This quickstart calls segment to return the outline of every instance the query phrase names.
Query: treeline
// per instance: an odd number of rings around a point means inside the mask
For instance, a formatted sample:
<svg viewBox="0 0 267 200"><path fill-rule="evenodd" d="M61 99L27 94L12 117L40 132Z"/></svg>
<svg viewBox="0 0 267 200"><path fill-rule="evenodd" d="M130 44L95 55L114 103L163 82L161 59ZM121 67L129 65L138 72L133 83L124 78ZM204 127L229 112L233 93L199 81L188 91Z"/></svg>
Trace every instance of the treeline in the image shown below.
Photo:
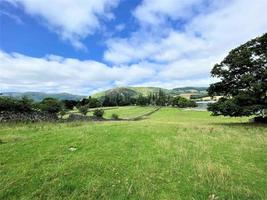
<svg viewBox="0 0 267 200"><path fill-rule="evenodd" d="M95 98L91 97L83 99L79 101L71 100L62 100L62 101L52 98L46 98L39 102L35 102L27 97L23 97L20 99L9 97L0 97L0 111L9 111L25 113L29 113L35 111L45 112L50 113L58 113L64 115L68 110L72 110L76 107L80 112L85 114L89 108L94 108L103 107L135 105L142 106L150 106L148 105L157 106L171 106L183 108L188 107L195 107L197 106L195 102L179 96L175 97L170 96L165 94L162 90L157 93L152 93L147 96L143 96L141 95L135 98L130 96L126 94L118 94L111 96L107 95L100 99Z"/></svg>
<svg viewBox="0 0 267 200"><path fill-rule="evenodd" d="M51 113L58 113L64 109L64 102L56 99L50 98L46 98L39 102L38 103L33 101L33 100L26 97L19 98L7 97L0 97L0 111L9 111L25 113L30 113L35 111L39 111Z"/></svg>
<svg viewBox="0 0 267 200"><path fill-rule="evenodd" d="M184 108L187 107L195 107L198 105L193 101L189 100L183 97L178 96L174 97L169 95L167 95L161 90L158 91L160 92L151 93L147 96L140 95L137 97L131 97L130 95L122 93L122 94L111 95L107 95L102 98L102 102L99 102L104 106L125 106L130 105L149 106L149 105L156 106L172 106Z"/></svg>

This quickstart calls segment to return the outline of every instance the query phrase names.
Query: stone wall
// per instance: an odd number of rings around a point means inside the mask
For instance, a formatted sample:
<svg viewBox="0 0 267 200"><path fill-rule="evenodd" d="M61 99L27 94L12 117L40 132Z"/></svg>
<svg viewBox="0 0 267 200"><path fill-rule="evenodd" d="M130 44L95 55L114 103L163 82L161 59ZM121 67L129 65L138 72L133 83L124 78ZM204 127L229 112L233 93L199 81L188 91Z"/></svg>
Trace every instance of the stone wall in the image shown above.
<svg viewBox="0 0 267 200"><path fill-rule="evenodd" d="M37 112L37 111L29 113L22 113L6 111L1 111L0 114L0 122L30 122L47 121L54 121L58 120L58 118L56 114L52 114L43 112Z"/></svg>

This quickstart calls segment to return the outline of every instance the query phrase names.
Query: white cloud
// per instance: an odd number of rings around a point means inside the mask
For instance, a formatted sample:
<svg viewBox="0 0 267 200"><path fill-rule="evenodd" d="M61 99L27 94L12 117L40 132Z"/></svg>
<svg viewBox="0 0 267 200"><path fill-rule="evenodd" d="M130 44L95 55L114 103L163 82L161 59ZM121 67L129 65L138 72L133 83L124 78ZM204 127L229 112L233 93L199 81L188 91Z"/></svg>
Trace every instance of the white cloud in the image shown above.
<svg viewBox="0 0 267 200"><path fill-rule="evenodd" d="M75 47L80 49L86 47L79 41L89 35L94 33L96 30L101 28L101 20L106 20L114 18L110 10L118 4L119 0L57 0L5 0L17 6L22 5L27 13L34 16L39 16L43 20L50 30L58 33L63 39L71 42Z"/></svg>
<svg viewBox="0 0 267 200"><path fill-rule="evenodd" d="M151 60L161 62L169 62L189 56L194 57L219 56L226 53L231 49L252 38L260 35L267 31L267 11L266 13L267 4L267 0L235 0L231 1L225 0L220 0L209 4L205 7L199 3L210 2L209 0L203 1L190 0L188 1L182 0L178 1L174 0L166 0L168 1L157 0L153 1L149 0L144 0L142 4L138 6L134 13L140 24L145 24L151 28L141 28L138 32L133 34L130 38L114 38L107 41L108 48L104 55L105 60L116 63L138 62L138 60ZM200 12L191 17L181 30L169 27L168 22L170 21L168 17L174 20L186 17L188 12L192 13L193 7ZM150 19L155 17L155 20L158 15L163 16L164 19L160 25L156 22ZM139 11L144 14L138 15Z"/></svg>
<svg viewBox="0 0 267 200"><path fill-rule="evenodd" d="M158 74L159 82L164 83L169 82L172 86L174 82L181 85L181 81L186 83L195 82L195 80L205 79L211 81L209 73L214 64L220 61L233 48L253 38L262 34L267 31L267 0L256 0L252 1L248 0L221 0L215 1L203 0L199 1L191 0L187 1L183 0L168 0L164 1L158 0L153 1L149 0L144 0L142 4L134 11L134 15L140 24L140 29L127 38L114 38L107 41L107 49L104 55L104 59L109 62L118 64L123 63L129 63L148 62L159 63L161 73ZM170 23L174 23L186 19L186 23L181 25L183 27L175 28L175 26L170 26Z"/></svg>
<svg viewBox="0 0 267 200"><path fill-rule="evenodd" d="M8 91L29 91L64 92L69 92L81 94L88 94L96 88L100 88L107 87L111 85L121 85L135 84L153 76L155 72L152 67L146 67L150 64L142 63L135 65L126 66L124 65L110 67L102 63L90 60L82 61L78 60L78 59L64 58L57 56L47 56L43 58L35 58L16 53L10 54L0 51L0 80L1 90Z"/></svg>
<svg viewBox="0 0 267 200"><path fill-rule="evenodd" d="M23 23L23 22L17 15L11 14L11 13L6 11L0 10L0 16L3 15L1 16L6 16L15 21L17 24L22 25Z"/></svg>
<svg viewBox="0 0 267 200"><path fill-rule="evenodd" d="M125 28L125 24L119 24L115 26L115 30L119 32L123 31Z"/></svg>
<svg viewBox="0 0 267 200"><path fill-rule="evenodd" d="M181 19L185 19L191 17L194 11L193 7L198 5L199 6L204 1L202 0L143 0L142 4L138 6L136 10L134 12L134 16L142 23L146 23L152 25L158 25L164 23L164 21L166 21L168 17L172 19L173 20Z"/></svg>
<svg viewBox="0 0 267 200"><path fill-rule="evenodd" d="M174 61L187 55L194 54L196 51L199 52L207 49L207 43L201 39L189 34L181 33L171 30L166 37L160 38L155 36L149 37L145 37L138 35L136 35L129 39L122 39L116 38L111 40L107 42L108 48L104 55L105 60L115 63L124 63L135 62L140 60L151 59L158 62L167 62Z"/></svg>
<svg viewBox="0 0 267 200"><path fill-rule="evenodd" d="M218 62L233 48L250 39L260 35L267 31L267 0L220 0L216 1L204 0L164 0L157 0L153 1L145 0L133 13L140 25L138 29L127 38L110 38L107 42L107 49L104 53L104 58L109 64L89 60L81 61L77 59L64 58L54 55L49 55L42 58L36 58L14 53L10 54L0 51L0 83L3 90L39 90L49 92L62 91L75 93L86 94L115 86L133 85L144 86L157 86L169 88L184 86L206 86L215 80L210 78L209 73L214 64ZM79 40L99 28L99 16L110 14L109 9L115 6L118 1L100 1L88 3L89 1L79 1L85 4L74 3L67 1L66 10L62 11L64 16L55 16L66 1L53 1L56 7L48 11L42 11L43 7L49 10L48 2L41 1L40 10L33 0L11 0L15 2L22 2L28 12L34 15L40 15L53 27L57 27L61 35L77 46L82 46ZM170 23L180 23L180 19L187 21L182 27L170 25ZM80 13L77 18L73 17L74 13ZM70 25L66 19L71 18ZM73 3L75 8L70 9ZM35 4L34 8L28 6ZM118 31L122 28L118 26Z"/></svg>

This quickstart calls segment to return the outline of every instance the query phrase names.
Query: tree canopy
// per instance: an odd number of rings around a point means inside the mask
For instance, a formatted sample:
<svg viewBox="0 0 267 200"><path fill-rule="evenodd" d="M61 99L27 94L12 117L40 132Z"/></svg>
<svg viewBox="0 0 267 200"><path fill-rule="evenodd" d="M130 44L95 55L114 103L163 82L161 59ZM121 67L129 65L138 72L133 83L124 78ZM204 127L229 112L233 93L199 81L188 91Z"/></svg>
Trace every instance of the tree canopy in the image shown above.
<svg viewBox="0 0 267 200"><path fill-rule="evenodd" d="M216 103L209 105L208 109L213 112L214 115L237 116L247 116L260 113L264 116L263 112L267 107L267 32L265 34L250 41L232 50L224 59L220 64L216 64L212 70L211 75L216 78L220 79L220 81L210 85L208 92L210 96L214 96L218 95L223 97Z"/></svg>

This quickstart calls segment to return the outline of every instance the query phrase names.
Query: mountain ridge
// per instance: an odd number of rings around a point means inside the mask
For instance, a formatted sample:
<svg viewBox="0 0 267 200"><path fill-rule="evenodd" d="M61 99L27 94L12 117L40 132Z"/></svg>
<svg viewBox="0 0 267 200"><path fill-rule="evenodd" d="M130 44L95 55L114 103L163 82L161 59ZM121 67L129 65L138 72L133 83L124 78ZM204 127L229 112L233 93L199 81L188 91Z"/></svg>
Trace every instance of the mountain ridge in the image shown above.
<svg viewBox="0 0 267 200"><path fill-rule="evenodd" d="M24 96L25 96L38 102L39 101L41 101L45 98L54 98L60 100L79 100L83 98L86 98L86 96L80 95L76 95L68 93L62 92L64 93L54 93L36 92L2 92L1 94L0 92L0 96L7 96L16 98L20 98Z"/></svg>
<svg viewBox="0 0 267 200"><path fill-rule="evenodd" d="M166 94L172 96L190 93L197 94L207 94L207 87L183 87L171 89L167 89L159 87L134 87L130 86L132 87L119 87L113 88L100 92L93 94L90 96L97 98L103 98L105 95L112 96L119 94L127 95L133 97L139 96L140 95L147 96L152 93L156 93L160 91L160 90L164 92Z"/></svg>

